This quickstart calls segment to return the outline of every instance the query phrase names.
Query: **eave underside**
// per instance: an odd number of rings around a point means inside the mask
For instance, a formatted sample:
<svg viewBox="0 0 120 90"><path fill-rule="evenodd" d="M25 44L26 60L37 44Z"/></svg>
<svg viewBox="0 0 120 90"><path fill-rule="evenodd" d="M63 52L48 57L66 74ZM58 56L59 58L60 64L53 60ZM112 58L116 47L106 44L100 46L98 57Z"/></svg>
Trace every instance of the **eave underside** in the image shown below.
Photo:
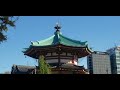
<svg viewBox="0 0 120 90"><path fill-rule="evenodd" d="M92 53L91 52L88 48L89 47L73 47L61 45L55 45L57 46L43 47L33 47L25 52L24 55L26 55L36 59L38 59L40 55L46 55L48 53L57 52L55 53L60 53L64 52L71 53L74 55L75 54L79 57L77 58L81 58L86 56Z"/></svg>

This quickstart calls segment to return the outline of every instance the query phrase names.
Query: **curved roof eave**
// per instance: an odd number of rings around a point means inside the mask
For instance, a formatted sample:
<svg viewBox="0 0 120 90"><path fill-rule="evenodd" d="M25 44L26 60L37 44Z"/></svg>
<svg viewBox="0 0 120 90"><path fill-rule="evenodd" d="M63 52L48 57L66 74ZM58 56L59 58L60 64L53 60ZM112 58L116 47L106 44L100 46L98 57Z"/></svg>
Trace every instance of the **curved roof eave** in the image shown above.
<svg viewBox="0 0 120 90"><path fill-rule="evenodd" d="M86 49L90 55L92 52L95 52L91 50L88 46L88 43L86 46L87 48Z"/></svg>
<svg viewBox="0 0 120 90"><path fill-rule="evenodd" d="M30 44L29 48L25 49L27 50L22 52L25 53L30 52L28 51L32 49L30 48L38 47L39 48L50 47L55 46L60 44L65 46L72 47L85 47L89 45L87 43L86 45L87 41L83 42L76 40L74 40L70 38L63 36L61 33L55 32L55 34L48 38L40 41L32 42L31 41L31 46Z"/></svg>

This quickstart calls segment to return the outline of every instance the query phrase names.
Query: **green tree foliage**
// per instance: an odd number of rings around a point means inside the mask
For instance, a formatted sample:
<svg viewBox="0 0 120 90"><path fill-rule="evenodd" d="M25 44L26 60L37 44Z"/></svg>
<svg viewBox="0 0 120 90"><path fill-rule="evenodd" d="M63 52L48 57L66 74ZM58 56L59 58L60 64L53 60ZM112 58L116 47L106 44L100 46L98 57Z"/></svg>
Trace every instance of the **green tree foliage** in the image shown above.
<svg viewBox="0 0 120 90"><path fill-rule="evenodd" d="M7 40L7 35L3 34L8 31L8 27L10 26L11 27L15 27L15 23L18 19L18 17L16 16L0 16L0 43L6 40Z"/></svg>
<svg viewBox="0 0 120 90"><path fill-rule="evenodd" d="M50 65L47 63L46 62L44 59L44 56L42 54L39 58L38 62L39 70L38 74L51 74L51 72Z"/></svg>

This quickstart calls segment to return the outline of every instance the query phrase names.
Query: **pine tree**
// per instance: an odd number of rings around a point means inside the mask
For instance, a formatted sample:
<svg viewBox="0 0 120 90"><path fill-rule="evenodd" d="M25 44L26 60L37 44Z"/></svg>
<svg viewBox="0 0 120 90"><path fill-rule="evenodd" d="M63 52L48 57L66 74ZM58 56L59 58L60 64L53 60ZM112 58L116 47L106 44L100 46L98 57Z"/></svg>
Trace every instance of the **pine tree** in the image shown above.
<svg viewBox="0 0 120 90"><path fill-rule="evenodd" d="M38 74L51 74L51 72L50 65L47 63L46 62L43 55L40 55L38 62L39 71Z"/></svg>
<svg viewBox="0 0 120 90"><path fill-rule="evenodd" d="M0 16L0 43L6 40L7 40L7 35L3 35L6 34L4 33L8 31L8 27L10 26L11 27L15 27L15 23L18 19L18 17L14 16Z"/></svg>

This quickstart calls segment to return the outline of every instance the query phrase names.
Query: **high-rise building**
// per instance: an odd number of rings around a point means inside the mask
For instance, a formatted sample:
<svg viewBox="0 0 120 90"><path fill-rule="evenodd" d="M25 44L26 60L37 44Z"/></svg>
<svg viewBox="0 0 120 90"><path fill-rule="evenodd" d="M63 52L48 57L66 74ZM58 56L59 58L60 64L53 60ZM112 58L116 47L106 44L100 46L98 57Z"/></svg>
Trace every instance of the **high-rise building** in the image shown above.
<svg viewBox="0 0 120 90"><path fill-rule="evenodd" d="M116 46L116 47L111 48L106 51L110 54L108 55L110 55L111 67L112 74L120 74L120 46Z"/></svg>
<svg viewBox="0 0 120 90"><path fill-rule="evenodd" d="M92 55L87 56L87 66L90 74L111 74L111 70L110 59L109 54L105 52L96 51L91 54Z"/></svg>

